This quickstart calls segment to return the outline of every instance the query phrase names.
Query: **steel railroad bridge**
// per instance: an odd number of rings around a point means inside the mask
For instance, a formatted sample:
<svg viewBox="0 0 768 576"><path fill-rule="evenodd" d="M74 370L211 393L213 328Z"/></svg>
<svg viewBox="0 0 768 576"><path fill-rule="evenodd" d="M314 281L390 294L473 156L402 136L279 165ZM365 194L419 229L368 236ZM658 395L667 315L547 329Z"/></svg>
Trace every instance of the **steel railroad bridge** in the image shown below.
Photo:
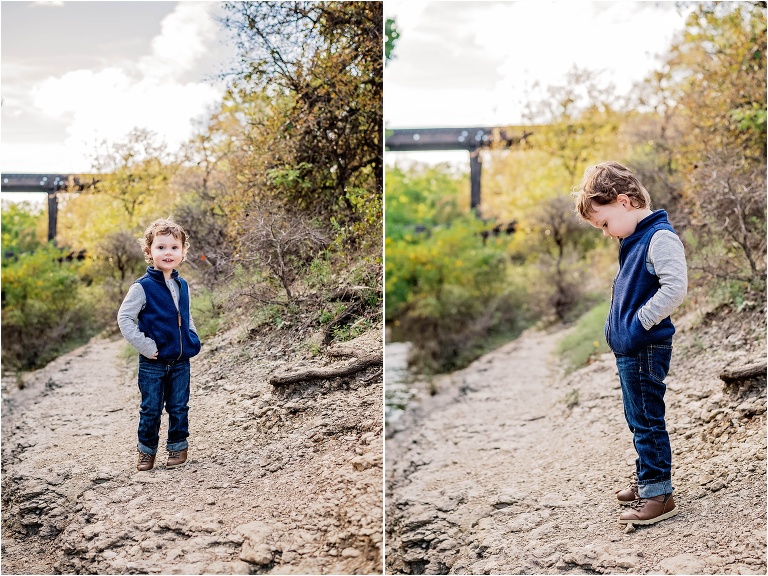
<svg viewBox="0 0 768 576"><path fill-rule="evenodd" d="M413 129L415 128L387 130L385 145L387 151L424 151L465 150L469 152L470 160L470 206L479 216L481 200L481 175L482 163L480 151L485 149L500 148L508 148L521 143L532 134L528 127L516 126L514 127L482 127Z"/></svg>
<svg viewBox="0 0 768 576"><path fill-rule="evenodd" d="M58 193L79 192L95 185L98 181L95 176L64 174L38 173L14 174L3 173L0 177L1 181L0 191L18 193L47 193L48 231L48 241L55 240L57 227L58 205Z"/></svg>

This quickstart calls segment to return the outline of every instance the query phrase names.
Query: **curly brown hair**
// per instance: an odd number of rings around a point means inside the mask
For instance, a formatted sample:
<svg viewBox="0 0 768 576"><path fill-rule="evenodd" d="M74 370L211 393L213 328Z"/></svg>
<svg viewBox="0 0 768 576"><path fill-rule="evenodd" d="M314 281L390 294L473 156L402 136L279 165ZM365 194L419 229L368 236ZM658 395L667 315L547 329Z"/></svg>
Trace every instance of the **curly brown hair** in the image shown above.
<svg viewBox="0 0 768 576"><path fill-rule="evenodd" d="M141 246L145 260L148 264L152 264L151 249L152 243L156 235L171 235L182 243L185 254L185 258L190 245L187 234L182 226L172 221L170 217L156 220L149 225L144 234L138 241Z"/></svg>
<svg viewBox="0 0 768 576"><path fill-rule="evenodd" d="M607 161L600 164L588 167L585 171L578 189L574 194L575 208L577 213L582 220L588 221L593 210L593 205L606 205L615 202L618 195L623 194L628 196L633 207L638 209L651 208L651 200L649 194L629 168L615 161Z"/></svg>

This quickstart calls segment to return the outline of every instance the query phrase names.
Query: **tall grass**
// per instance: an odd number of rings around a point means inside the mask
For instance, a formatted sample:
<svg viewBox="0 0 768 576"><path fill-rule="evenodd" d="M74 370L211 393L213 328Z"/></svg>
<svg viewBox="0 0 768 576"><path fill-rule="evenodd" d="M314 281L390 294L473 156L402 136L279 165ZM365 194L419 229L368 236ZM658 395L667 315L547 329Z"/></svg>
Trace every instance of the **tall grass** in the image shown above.
<svg viewBox="0 0 768 576"><path fill-rule="evenodd" d="M558 352L568 363L567 371L571 372L589 364L599 355L610 351L604 336L604 325L609 309L609 303L604 302L594 307L582 316L577 321L572 332L562 339L558 347Z"/></svg>

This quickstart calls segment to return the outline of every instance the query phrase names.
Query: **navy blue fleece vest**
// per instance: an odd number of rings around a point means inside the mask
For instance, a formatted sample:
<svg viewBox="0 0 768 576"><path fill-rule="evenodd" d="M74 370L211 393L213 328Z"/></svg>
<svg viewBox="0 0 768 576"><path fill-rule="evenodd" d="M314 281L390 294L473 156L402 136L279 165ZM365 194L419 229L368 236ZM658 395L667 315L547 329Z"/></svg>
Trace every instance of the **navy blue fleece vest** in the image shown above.
<svg viewBox="0 0 768 576"><path fill-rule="evenodd" d="M158 348L158 360L171 361L186 359L193 357L200 351L201 345L197 335L189 329L189 290L186 281L179 277L176 269L172 273L172 278L179 284L179 309L177 310L170 290L166 284L163 272L149 265L145 275L135 281L145 290L146 304L138 316L138 327L145 334L154 340Z"/></svg>
<svg viewBox="0 0 768 576"><path fill-rule="evenodd" d="M625 355L634 355L647 346L671 338L675 330L669 316L646 332L637 315L638 310L660 289L659 278L647 270L646 264L647 254L651 238L656 231L663 230L675 231L668 222L666 210L657 210L639 222L634 233L620 242L619 253L619 270L613 285L610 311L605 327L606 340L615 353Z"/></svg>

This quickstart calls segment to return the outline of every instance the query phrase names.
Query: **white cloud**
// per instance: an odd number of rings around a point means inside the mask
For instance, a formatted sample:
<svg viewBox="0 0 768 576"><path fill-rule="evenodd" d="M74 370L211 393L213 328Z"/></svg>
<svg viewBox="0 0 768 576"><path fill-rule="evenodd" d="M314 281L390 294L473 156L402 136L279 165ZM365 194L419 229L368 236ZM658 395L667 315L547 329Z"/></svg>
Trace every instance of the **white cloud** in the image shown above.
<svg viewBox="0 0 768 576"><path fill-rule="evenodd" d="M134 66L110 67L95 70L83 69L70 72L58 77L49 77L32 88L32 104L50 117L70 120L65 145L51 160L51 164L59 164L58 159L66 159L73 166L64 170L83 171L91 168L83 165L93 155L95 144L103 139L111 142L121 139L135 127L146 128L155 132L173 149L183 142L192 134L191 120L206 112L212 104L221 98L221 88L202 82L181 82L180 75L193 69L197 60L206 53L206 47L215 37L215 24L209 13L209 3L181 3L162 22L161 33L152 40L152 54L141 58ZM4 165L10 165L10 159L4 158ZM52 152L46 147L41 147L41 151Z"/></svg>
<svg viewBox="0 0 768 576"><path fill-rule="evenodd" d="M395 48L395 59L387 65L385 116L389 128L516 124L523 121L523 108L534 82L543 87L564 83L567 72L574 66L602 72L601 80L614 83L618 94L629 94L633 84L657 66L655 55L666 52L676 32L682 30L686 16L694 7L677 8L669 4L645 2L593 2L581 0L534 2L479 2L462 6L461 18L454 18L456 6L449 2L413 2L406 0L387 0L385 7L388 16L395 18L402 35ZM467 45L467 38L472 41L472 62L451 57L452 52Z"/></svg>
<svg viewBox="0 0 768 576"><path fill-rule="evenodd" d="M215 36L216 26L210 14L212 4L205 2L183 2L178 4L175 10L164 19L161 25L161 33L152 40L152 55L140 59L139 68L146 76L161 77L169 76L176 77L191 69L197 60L206 53L207 45Z"/></svg>

